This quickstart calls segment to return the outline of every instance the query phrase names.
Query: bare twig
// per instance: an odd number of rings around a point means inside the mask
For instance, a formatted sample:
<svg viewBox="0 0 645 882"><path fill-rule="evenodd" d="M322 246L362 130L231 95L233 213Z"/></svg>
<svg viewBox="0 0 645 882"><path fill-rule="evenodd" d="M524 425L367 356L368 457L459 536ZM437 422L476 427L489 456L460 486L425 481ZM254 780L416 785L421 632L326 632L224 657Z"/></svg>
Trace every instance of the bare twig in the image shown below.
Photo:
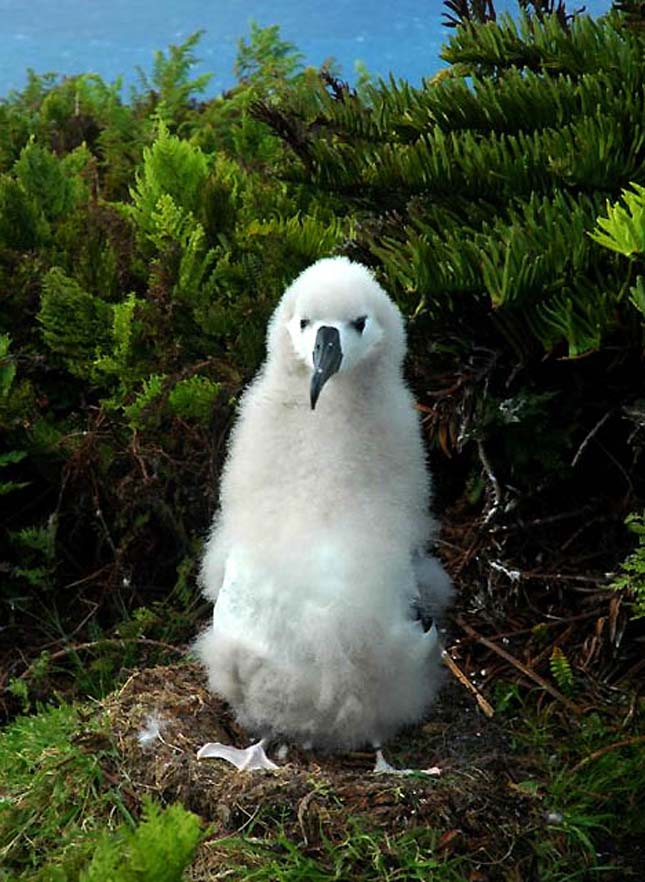
<svg viewBox="0 0 645 882"><path fill-rule="evenodd" d="M490 528L489 532L494 533L504 533L513 532L519 530L526 530L555 523L564 520L576 517L590 510L590 506L584 506L573 511L569 511L545 517L538 518L525 522L519 521L512 524L502 524L496 525Z"/></svg>
<svg viewBox="0 0 645 882"><path fill-rule="evenodd" d="M550 621L540 621L531 627L501 632L494 634L490 639L499 639L515 637L524 635L533 634L538 630L559 626L566 625L572 622L582 621L598 617L598 610L592 611L565 618L554 618ZM474 636L469 635L459 640L460 644L477 640L479 635Z"/></svg>
<svg viewBox="0 0 645 882"><path fill-rule="evenodd" d="M595 524L602 523L616 519L614 514L610 514L608 515L599 515L585 522L579 527L573 533L560 547L560 552L562 553L566 551L570 546L574 544L579 537L581 535L588 529Z"/></svg>
<svg viewBox="0 0 645 882"><path fill-rule="evenodd" d="M640 735L621 740L594 751L574 766L571 770L572 773L575 773L592 761L614 750L638 744L645 743L645 735Z"/></svg>
<svg viewBox="0 0 645 882"><path fill-rule="evenodd" d="M70 645L47 656L47 661L54 661L76 652L86 651L107 645L120 646L134 643L143 645L152 646L174 652L179 655L183 655L185 650L175 646L159 641L146 638L104 638L93 641L75 644ZM32 662L23 673L19 675L18 679L25 679L29 677L34 667L37 662Z"/></svg>
<svg viewBox="0 0 645 882"><path fill-rule="evenodd" d="M480 546L481 540L477 537L463 553L459 562L452 572L453 577L456 578L470 562Z"/></svg>
<svg viewBox="0 0 645 882"><path fill-rule="evenodd" d="M109 564L102 567L86 576L74 581L67 584L61 589L61 592L78 586L94 579L98 578L104 572L109 569Z"/></svg>
<svg viewBox="0 0 645 882"><path fill-rule="evenodd" d="M469 690L474 696L479 706L487 717L490 718L494 715L494 709L474 685L461 670L452 658L447 650L442 651L442 659L444 663L459 682Z"/></svg>
<svg viewBox="0 0 645 882"><path fill-rule="evenodd" d="M571 574L553 573L543 573L532 571L527 571L521 575L525 578L545 580L551 579L566 582L575 582L588 583L603 586L609 584L613 574L609 576L588 576Z"/></svg>
<svg viewBox="0 0 645 882"><path fill-rule="evenodd" d="M501 486L493 470L489 459L487 455L482 441L477 439L478 454L484 470L492 487L494 500L493 504L487 513L484 518L484 523L488 523L492 518L502 504L503 496Z"/></svg>
<svg viewBox="0 0 645 882"><path fill-rule="evenodd" d="M571 467L575 467L584 450L589 442L595 435L614 412L614 409L609 409L603 416L594 426L589 432L583 440L576 453L571 463Z"/></svg>
<svg viewBox="0 0 645 882"><path fill-rule="evenodd" d="M480 634L468 624L459 617L457 621L460 627L477 641L491 650L504 659L547 692L571 711L577 715L582 713L582 709L564 695L538 674L518 659L492 641Z"/></svg>
<svg viewBox="0 0 645 882"><path fill-rule="evenodd" d="M634 488L633 483L629 474L620 462L602 443L598 441L598 445L608 458L614 464L625 480L630 495L634 496Z"/></svg>

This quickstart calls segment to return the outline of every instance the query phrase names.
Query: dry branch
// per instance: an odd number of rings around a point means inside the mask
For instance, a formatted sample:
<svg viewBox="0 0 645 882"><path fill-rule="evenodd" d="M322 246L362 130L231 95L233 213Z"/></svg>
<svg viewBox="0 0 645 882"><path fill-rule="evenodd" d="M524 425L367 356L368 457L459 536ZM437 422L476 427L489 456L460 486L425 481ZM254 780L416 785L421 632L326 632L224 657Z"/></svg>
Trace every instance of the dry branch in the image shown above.
<svg viewBox="0 0 645 882"><path fill-rule="evenodd" d="M494 715L494 709L474 685L461 670L452 658L447 650L442 651L442 659L444 663L460 683L464 686L474 695L479 706L487 717L490 718Z"/></svg>
<svg viewBox="0 0 645 882"><path fill-rule="evenodd" d="M582 713L582 709L565 696L542 677L510 653L476 631L459 617L456 622L471 637L504 659L547 692L574 714L578 715Z"/></svg>

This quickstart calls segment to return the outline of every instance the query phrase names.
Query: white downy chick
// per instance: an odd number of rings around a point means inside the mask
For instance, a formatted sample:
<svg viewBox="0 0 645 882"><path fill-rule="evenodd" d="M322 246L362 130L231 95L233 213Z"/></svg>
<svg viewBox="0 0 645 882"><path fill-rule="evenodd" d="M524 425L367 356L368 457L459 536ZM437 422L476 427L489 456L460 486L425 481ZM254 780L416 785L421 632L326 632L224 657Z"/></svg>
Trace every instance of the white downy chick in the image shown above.
<svg viewBox="0 0 645 882"><path fill-rule="evenodd" d="M206 745L198 755L223 757L243 768L276 766L257 757L267 740L279 738L332 750L354 749L369 744L377 748L403 725L417 722L426 712L441 681L440 646L432 618L441 614L450 599L452 586L439 561L426 553L436 528L428 512L430 486L417 411L402 374L406 334L400 312L366 267L341 257L320 260L302 273L285 292L269 324L267 361L242 398L222 480L220 506L203 560L201 578L205 593L215 604L212 626L197 640L197 652L207 670L210 688L231 703L241 724L263 740L245 752L225 745Z"/></svg>

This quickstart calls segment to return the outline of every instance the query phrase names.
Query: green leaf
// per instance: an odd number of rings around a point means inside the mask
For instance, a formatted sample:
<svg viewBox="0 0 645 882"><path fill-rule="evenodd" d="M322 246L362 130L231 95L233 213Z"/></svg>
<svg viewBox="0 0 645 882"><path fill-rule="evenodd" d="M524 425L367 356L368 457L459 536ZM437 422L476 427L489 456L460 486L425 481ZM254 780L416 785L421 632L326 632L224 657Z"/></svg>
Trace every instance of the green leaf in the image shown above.
<svg viewBox="0 0 645 882"><path fill-rule="evenodd" d="M560 646L555 646L552 651L549 661L551 673L560 690L566 694L572 693L574 683L573 674L570 663Z"/></svg>
<svg viewBox="0 0 645 882"><path fill-rule="evenodd" d="M621 200L613 204L608 201L606 207L606 217L598 217L596 230L589 234L598 243L612 250L627 256L637 254L645 256L645 187L633 182L631 188L622 190Z"/></svg>

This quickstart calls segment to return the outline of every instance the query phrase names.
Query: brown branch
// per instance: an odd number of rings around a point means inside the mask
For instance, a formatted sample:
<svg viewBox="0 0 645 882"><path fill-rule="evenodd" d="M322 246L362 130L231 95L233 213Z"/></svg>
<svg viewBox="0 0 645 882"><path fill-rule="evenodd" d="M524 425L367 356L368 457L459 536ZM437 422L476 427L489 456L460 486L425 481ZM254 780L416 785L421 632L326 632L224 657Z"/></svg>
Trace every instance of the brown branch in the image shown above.
<svg viewBox="0 0 645 882"><path fill-rule="evenodd" d="M54 661L76 652L84 651L96 648L100 646L107 645L121 646L134 643L149 646L166 649L180 655L184 654L185 650L175 646L159 641L146 638L104 638L98 640L70 645L47 656L47 661ZM31 663L23 673L19 675L18 679L26 679L32 671L38 660Z"/></svg>
<svg viewBox="0 0 645 882"><path fill-rule="evenodd" d="M499 509L502 503L504 494L500 483L495 474L482 441L479 438L477 441L478 455L484 471L491 485L493 494L493 503L484 517L483 523L487 523L492 519Z"/></svg>
<svg viewBox="0 0 645 882"><path fill-rule="evenodd" d="M620 740L604 747L594 751L574 766L571 770L572 773L575 773L592 761L614 750L624 747L631 746L645 742L645 735L641 735Z"/></svg>
<svg viewBox="0 0 645 882"><path fill-rule="evenodd" d="M544 573L536 571L527 570L521 574L524 579L554 580L566 582L579 582L605 586L609 584L610 578L606 576L600 577L558 573Z"/></svg>
<svg viewBox="0 0 645 882"><path fill-rule="evenodd" d="M604 414L602 418L595 424L585 437L578 449L571 463L571 467L575 467L577 463L589 442L597 433L604 424L610 417L614 413L614 409L612 408Z"/></svg>
<svg viewBox="0 0 645 882"><path fill-rule="evenodd" d="M587 505L572 511L563 512L549 516L537 518L527 522L520 521L510 524L501 524L493 526L488 530L492 533L506 533L521 530L526 530L552 524L564 520L573 518L590 511L590 506Z"/></svg>
<svg viewBox="0 0 645 882"><path fill-rule="evenodd" d="M494 715L494 709L474 685L461 670L452 658L447 650L442 651L442 659L444 663L459 682L469 690L474 696L479 706L487 717L490 718Z"/></svg>
<svg viewBox="0 0 645 882"><path fill-rule="evenodd" d="M598 617L598 611L594 610L589 612L579 614L574 616L548 621L541 621L530 627L495 633L490 639L500 639L535 634L537 629L544 629L567 625L572 622L582 621ZM465 644L471 641L478 641L479 635L474 636L469 635L459 639L459 645Z"/></svg>
<svg viewBox="0 0 645 882"><path fill-rule="evenodd" d="M490 649L517 669L547 692L554 698L568 708L569 710L577 715L582 713L582 709L564 695L538 674L518 659L489 639L479 634L468 624L458 617L457 622L464 631L478 642Z"/></svg>

